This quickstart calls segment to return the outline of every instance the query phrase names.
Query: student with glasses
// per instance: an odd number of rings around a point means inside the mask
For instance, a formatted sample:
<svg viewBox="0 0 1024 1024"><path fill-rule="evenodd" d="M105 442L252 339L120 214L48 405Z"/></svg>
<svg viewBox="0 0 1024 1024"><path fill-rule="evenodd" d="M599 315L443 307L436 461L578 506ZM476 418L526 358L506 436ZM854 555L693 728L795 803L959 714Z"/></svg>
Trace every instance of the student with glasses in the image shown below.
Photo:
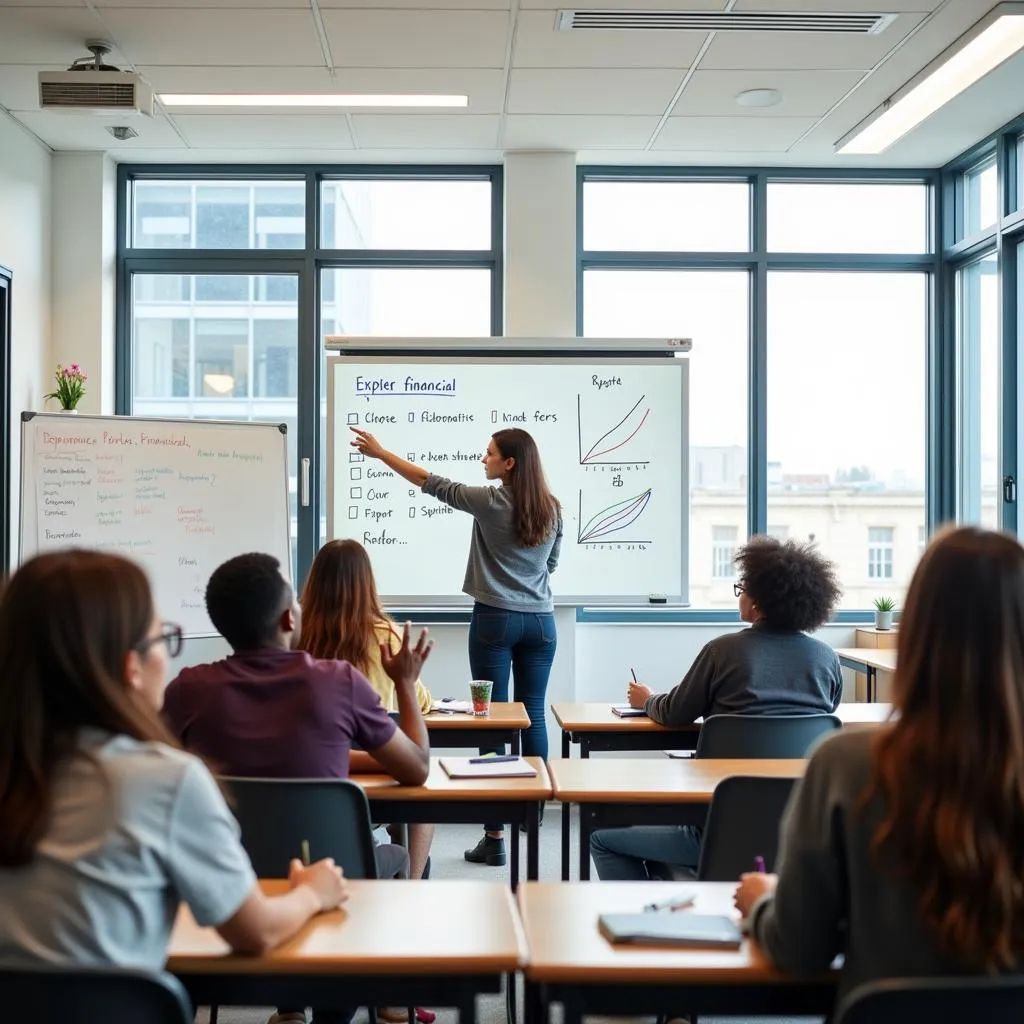
<svg viewBox="0 0 1024 1024"><path fill-rule="evenodd" d="M0 605L0 960L19 963L111 964L161 970L180 901L188 904L199 924L215 927L234 951L260 953L290 938L313 914L337 907L348 895L340 870L329 859L305 868L292 862L289 894L264 897L239 839L239 828L203 762L181 750L159 717L168 660L182 651L181 627L157 620L148 580L138 565L115 555L81 549L42 554L26 562L2 588Z"/></svg>

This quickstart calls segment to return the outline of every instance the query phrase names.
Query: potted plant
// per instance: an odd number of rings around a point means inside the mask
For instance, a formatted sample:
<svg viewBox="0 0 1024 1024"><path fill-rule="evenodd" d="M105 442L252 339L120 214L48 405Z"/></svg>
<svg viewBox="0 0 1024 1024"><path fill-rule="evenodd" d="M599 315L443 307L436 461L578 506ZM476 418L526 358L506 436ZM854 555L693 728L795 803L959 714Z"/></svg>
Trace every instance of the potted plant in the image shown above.
<svg viewBox="0 0 1024 1024"><path fill-rule="evenodd" d="M56 390L44 396L45 400L57 399L61 406L61 411L68 413L77 413L77 405L86 392L85 387L88 377L76 362L67 367L58 364L55 374Z"/></svg>
<svg viewBox="0 0 1024 1024"><path fill-rule="evenodd" d="M874 600L875 614L875 628L879 630L888 630L892 628L894 609L895 611L895 601L890 597L879 597Z"/></svg>

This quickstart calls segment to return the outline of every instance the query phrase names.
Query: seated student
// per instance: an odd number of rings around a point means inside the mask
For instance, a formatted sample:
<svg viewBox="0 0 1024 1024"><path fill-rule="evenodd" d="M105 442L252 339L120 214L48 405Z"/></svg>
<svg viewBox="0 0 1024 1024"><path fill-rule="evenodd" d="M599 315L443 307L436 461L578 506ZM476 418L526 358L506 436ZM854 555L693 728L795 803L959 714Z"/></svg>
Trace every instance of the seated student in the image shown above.
<svg viewBox="0 0 1024 1024"><path fill-rule="evenodd" d="M315 658L347 661L364 675L390 712L397 709L395 684L381 662L381 650L384 646L394 657L402 646L402 633L381 608L370 559L363 545L353 539L338 539L325 544L314 559L301 596L302 628L298 646ZM427 865L434 827L428 824L409 825L409 849L412 878L422 878ZM429 712L433 698L420 679L415 682L417 704L423 713ZM376 765L352 758L351 770L379 770Z"/></svg>
<svg viewBox="0 0 1024 1024"><path fill-rule="evenodd" d="M290 869L291 892L277 897L263 896L239 839L239 829L211 775L199 759L180 750L158 715L168 659L181 651L181 628L158 621L147 577L137 565L117 556L80 549L42 554L23 564L0 595L0 954L4 962L112 965L161 970L180 901L187 903L199 924L214 927L234 951L262 953L293 936L312 915L337 907L348 897L341 871L329 859L305 868L293 860Z"/></svg>
<svg viewBox="0 0 1024 1024"><path fill-rule="evenodd" d="M1012 536L974 528L942 531L927 548L912 579L901 620L893 688L894 721L879 730L845 730L818 746L793 794L781 828L778 875L744 875L735 900L768 958L782 970L809 976L825 971L838 953L845 955L838 994L875 979L937 975L1019 973L1024 967L1024 665L1024 550Z"/></svg>
<svg viewBox="0 0 1024 1024"><path fill-rule="evenodd" d="M832 713L840 703L843 683L838 657L829 645L806 634L827 622L841 593L834 566L810 544L755 536L736 553L739 581L734 585L742 620L751 624L750 628L717 637L704 646L681 682L668 693L653 695L649 686L631 682L627 693L631 707L644 708L651 719L665 726L681 726L715 714L781 715ZM653 826L600 830L591 836L591 852L601 880L648 879L647 861L695 869L698 862L702 829L692 826Z"/></svg>

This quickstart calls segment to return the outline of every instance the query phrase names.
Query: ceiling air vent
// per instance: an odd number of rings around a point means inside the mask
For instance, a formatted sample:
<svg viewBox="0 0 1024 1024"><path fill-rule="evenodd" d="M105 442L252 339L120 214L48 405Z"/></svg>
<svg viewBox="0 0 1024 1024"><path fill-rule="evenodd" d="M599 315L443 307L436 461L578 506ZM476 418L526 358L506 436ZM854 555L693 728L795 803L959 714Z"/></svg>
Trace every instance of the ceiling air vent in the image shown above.
<svg viewBox="0 0 1024 1024"><path fill-rule="evenodd" d="M556 16L556 29L562 31L572 31L584 29L664 31L671 30L702 32L759 32L868 34L877 35L896 19L897 14L825 12L755 12L737 11L715 12L671 11L559 10Z"/></svg>
<svg viewBox="0 0 1024 1024"><path fill-rule="evenodd" d="M152 89L138 74L121 70L104 62L103 58L110 50L109 44L98 40L89 40L87 46L94 56L76 60L66 72L43 71L38 73L40 109L48 111L84 112L99 114L114 112L128 114L143 114L152 116L154 98Z"/></svg>

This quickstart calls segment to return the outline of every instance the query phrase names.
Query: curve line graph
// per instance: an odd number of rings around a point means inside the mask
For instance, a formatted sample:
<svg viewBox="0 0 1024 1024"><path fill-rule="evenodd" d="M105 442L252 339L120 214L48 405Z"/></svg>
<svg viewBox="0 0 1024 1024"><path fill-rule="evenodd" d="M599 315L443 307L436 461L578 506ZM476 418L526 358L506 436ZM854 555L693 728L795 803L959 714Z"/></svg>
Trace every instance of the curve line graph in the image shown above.
<svg viewBox="0 0 1024 1024"><path fill-rule="evenodd" d="M649 488L639 494L631 497L600 510L584 524L582 512L582 489L579 493L579 526L577 544L607 543L610 539L620 543L652 543L649 539L635 539L631 537L628 541L618 535L632 525L643 515L653 491Z"/></svg>
<svg viewBox="0 0 1024 1024"><path fill-rule="evenodd" d="M651 411L649 404L644 406L646 395L642 395L622 419L599 437L584 454L582 437L583 431L581 398L578 394L578 441L580 465L602 464L602 462L613 462L617 464L624 462L640 465L647 462L630 459L602 459L602 456L608 456L629 444L639 434Z"/></svg>

